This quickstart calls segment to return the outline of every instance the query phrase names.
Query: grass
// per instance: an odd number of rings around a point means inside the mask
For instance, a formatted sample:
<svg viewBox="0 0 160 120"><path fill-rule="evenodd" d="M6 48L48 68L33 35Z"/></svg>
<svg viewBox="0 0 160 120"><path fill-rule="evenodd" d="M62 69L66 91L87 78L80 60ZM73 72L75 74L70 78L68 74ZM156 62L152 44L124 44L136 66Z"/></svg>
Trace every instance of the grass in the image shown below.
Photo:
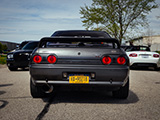
<svg viewBox="0 0 160 120"><path fill-rule="evenodd" d="M0 55L0 64L6 64L7 62L6 63L7 55Z"/></svg>

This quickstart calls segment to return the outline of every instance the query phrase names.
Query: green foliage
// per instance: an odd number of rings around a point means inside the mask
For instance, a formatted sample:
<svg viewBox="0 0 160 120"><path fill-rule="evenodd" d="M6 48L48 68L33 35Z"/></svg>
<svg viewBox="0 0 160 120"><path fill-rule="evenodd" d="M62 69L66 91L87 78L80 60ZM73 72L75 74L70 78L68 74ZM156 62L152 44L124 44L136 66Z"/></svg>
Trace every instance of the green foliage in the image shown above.
<svg viewBox="0 0 160 120"><path fill-rule="evenodd" d="M8 49L7 45L2 45L2 50L7 50Z"/></svg>
<svg viewBox="0 0 160 120"><path fill-rule="evenodd" d="M0 53L2 53L2 52L7 50L8 49L7 45L5 45L1 44L1 41L0 43Z"/></svg>
<svg viewBox="0 0 160 120"><path fill-rule="evenodd" d="M132 30L140 26L145 27L143 26L147 25L147 19L146 17L149 12L151 12L151 10L158 7L158 6L155 2L155 0L92 0L93 2L91 6L85 6L80 8L80 14L83 16L81 17L84 27L85 25L86 29L99 30L103 30L107 31L110 35L120 40L121 43L122 39L126 37L126 34L130 28Z"/></svg>
<svg viewBox="0 0 160 120"><path fill-rule="evenodd" d="M160 51L154 51L156 52L160 54Z"/></svg>

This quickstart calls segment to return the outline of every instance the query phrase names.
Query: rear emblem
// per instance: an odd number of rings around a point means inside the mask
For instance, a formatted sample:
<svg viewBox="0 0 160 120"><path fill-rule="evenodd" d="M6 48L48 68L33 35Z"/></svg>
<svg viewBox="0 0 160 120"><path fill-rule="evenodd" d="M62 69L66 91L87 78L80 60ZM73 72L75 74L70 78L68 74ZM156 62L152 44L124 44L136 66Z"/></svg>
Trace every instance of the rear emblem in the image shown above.
<svg viewBox="0 0 160 120"><path fill-rule="evenodd" d="M116 50L112 50L111 53L116 53L117 51Z"/></svg>

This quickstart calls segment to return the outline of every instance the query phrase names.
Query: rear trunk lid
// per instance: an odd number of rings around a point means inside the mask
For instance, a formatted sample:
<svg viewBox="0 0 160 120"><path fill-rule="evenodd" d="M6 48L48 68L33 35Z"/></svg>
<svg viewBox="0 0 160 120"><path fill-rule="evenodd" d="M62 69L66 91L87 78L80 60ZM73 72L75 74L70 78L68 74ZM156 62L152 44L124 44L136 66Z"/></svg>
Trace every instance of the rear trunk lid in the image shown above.
<svg viewBox="0 0 160 120"><path fill-rule="evenodd" d="M55 55L57 58L57 64L79 64L84 65L88 64L93 65L98 65L102 64L101 60L103 56L109 56L114 60L112 61L116 61L113 59L115 59L121 55L119 54L123 54L123 52L119 49L103 49L87 48L64 48L66 49L62 48L42 48L38 50L38 54L42 55L43 57L44 55L46 60L47 56L51 55Z"/></svg>

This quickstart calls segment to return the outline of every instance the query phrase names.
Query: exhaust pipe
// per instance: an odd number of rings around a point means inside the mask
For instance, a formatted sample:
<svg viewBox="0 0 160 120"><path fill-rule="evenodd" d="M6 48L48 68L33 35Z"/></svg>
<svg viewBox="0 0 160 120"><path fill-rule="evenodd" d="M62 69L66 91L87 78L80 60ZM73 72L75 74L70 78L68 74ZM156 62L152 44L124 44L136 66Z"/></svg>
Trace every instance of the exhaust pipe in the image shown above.
<svg viewBox="0 0 160 120"><path fill-rule="evenodd" d="M49 94L50 93L53 91L53 85L48 85L48 83L46 87L49 88L45 90L45 93Z"/></svg>
<svg viewBox="0 0 160 120"><path fill-rule="evenodd" d="M48 94L52 92L54 88L53 85L49 85L48 82L47 78L46 81L46 86L45 84L43 91L44 89L44 92Z"/></svg>

